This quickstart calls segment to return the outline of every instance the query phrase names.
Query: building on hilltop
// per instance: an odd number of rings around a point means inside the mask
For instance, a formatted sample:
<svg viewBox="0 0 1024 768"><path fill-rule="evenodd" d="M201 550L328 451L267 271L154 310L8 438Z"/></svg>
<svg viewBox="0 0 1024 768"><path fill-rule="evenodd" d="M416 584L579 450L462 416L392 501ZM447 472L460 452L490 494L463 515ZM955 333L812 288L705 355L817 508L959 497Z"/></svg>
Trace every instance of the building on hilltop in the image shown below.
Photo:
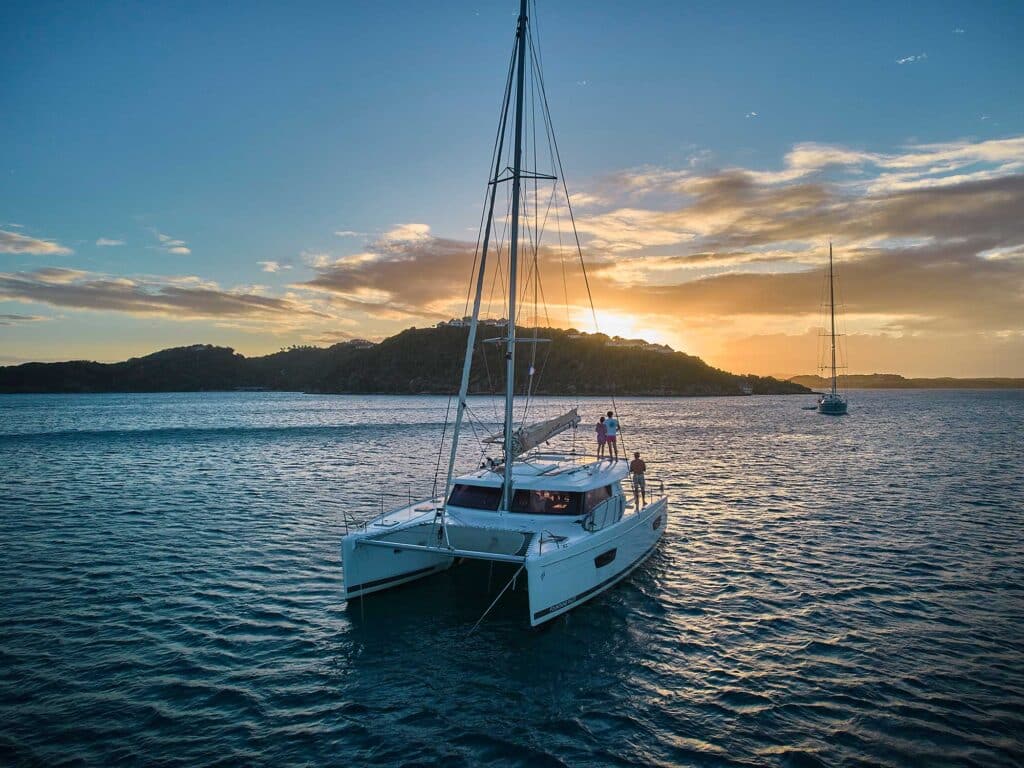
<svg viewBox="0 0 1024 768"><path fill-rule="evenodd" d="M472 321L472 316L466 316L462 318L453 318L446 321L440 321L434 326L437 328L456 327L454 328L468 327ZM492 317L487 319L482 319L478 321L480 325L497 327L507 325L508 322L506 318L493 319Z"/></svg>
<svg viewBox="0 0 1024 768"><path fill-rule="evenodd" d="M613 339L605 343L606 347L624 348L631 349L640 349L657 352L663 354L671 354L676 351L666 344L653 344L641 339L624 339L620 337L614 337Z"/></svg>

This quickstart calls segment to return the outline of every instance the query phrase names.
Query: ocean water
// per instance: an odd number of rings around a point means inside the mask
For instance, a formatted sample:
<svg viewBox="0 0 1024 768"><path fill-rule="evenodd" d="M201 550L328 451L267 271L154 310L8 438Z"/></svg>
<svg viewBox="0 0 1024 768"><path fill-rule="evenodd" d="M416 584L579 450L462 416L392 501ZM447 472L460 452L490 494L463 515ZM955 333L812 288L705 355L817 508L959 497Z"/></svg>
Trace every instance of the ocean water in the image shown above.
<svg viewBox="0 0 1024 768"><path fill-rule="evenodd" d="M852 393L850 416L834 419L801 409L809 397L620 400L627 449L639 449L672 496L669 528L658 551L625 582L544 629L529 630L522 594L507 595L474 635L469 630L503 582L500 573L467 567L348 606L342 600L339 542L348 519L369 518L384 501L431 488L447 399L426 397L355 397L265 393L0 397L0 764L499 765L1022 765L1024 750L1024 392L866 391ZM609 404L585 399L579 405L589 421ZM489 401L475 401L472 412L485 421L495 418ZM567 401L540 401L539 414ZM466 464L478 456L467 439Z"/></svg>

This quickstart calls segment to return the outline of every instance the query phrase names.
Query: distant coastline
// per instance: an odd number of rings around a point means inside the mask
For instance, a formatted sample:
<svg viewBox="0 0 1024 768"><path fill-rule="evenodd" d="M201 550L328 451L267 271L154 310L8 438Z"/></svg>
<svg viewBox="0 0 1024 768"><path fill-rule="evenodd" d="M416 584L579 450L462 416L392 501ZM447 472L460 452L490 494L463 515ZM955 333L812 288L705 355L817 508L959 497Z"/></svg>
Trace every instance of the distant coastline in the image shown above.
<svg viewBox="0 0 1024 768"><path fill-rule="evenodd" d="M949 377L927 378L907 378L897 374L855 374L838 376L837 380L839 387L855 389L861 388L866 389L1024 389L1024 378L983 377L979 378L957 378ZM790 377L786 380L813 389L821 389L830 386L830 380L816 375L799 375Z"/></svg>
<svg viewBox="0 0 1024 768"><path fill-rule="evenodd" d="M118 363L81 362L31 363L0 367L0 393L70 393L234 391L294 391L337 394L448 394L457 389L468 330L457 322L424 329L412 328L377 343L357 339L327 347L294 347L269 355L247 358L230 348L201 344L170 349ZM807 394L811 390L799 383L751 375L737 375L712 367L699 358L639 339L626 339L553 328L523 329L519 331L526 340L537 334L550 343L524 344L516 390L526 392L530 368L535 370L531 391L538 395L707 396L770 394ZM488 325L480 327L480 340L471 372L470 393L491 394L503 386L503 349L487 341L503 334L503 326Z"/></svg>

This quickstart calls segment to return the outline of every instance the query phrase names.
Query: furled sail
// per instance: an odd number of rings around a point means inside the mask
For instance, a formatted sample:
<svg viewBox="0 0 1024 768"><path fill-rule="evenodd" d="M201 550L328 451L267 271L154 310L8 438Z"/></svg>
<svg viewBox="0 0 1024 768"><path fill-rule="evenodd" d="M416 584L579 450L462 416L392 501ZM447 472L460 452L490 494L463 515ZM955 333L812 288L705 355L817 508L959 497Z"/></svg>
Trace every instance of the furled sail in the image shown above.
<svg viewBox="0 0 1024 768"><path fill-rule="evenodd" d="M520 426L513 433L513 455L521 455L567 430L578 426L581 420L576 407L563 415L533 424ZM504 439L503 433L498 433L483 439L484 443L501 444Z"/></svg>

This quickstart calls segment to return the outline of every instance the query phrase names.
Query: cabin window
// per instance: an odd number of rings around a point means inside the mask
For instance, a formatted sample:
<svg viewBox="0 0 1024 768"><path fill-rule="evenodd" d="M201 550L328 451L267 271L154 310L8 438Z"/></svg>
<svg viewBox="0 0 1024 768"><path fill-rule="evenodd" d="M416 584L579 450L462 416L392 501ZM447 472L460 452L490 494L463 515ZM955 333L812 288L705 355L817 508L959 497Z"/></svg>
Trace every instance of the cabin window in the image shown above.
<svg viewBox="0 0 1024 768"><path fill-rule="evenodd" d="M515 513L537 515L579 515L580 494L568 492L535 490L537 491L517 490L514 495L511 512Z"/></svg>
<svg viewBox="0 0 1024 768"><path fill-rule="evenodd" d="M612 496L612 491L611 486L602 486L586 492L585 497L585 512L588 513Z"/></svg>
<svg viewBox="0 0 1024 768"><path fill-rule="evenodd" d="M497 511L501 500L501 488L460 484L456 484L453 489L448 500L448 505L472 509L491 511Z"/></svg>

